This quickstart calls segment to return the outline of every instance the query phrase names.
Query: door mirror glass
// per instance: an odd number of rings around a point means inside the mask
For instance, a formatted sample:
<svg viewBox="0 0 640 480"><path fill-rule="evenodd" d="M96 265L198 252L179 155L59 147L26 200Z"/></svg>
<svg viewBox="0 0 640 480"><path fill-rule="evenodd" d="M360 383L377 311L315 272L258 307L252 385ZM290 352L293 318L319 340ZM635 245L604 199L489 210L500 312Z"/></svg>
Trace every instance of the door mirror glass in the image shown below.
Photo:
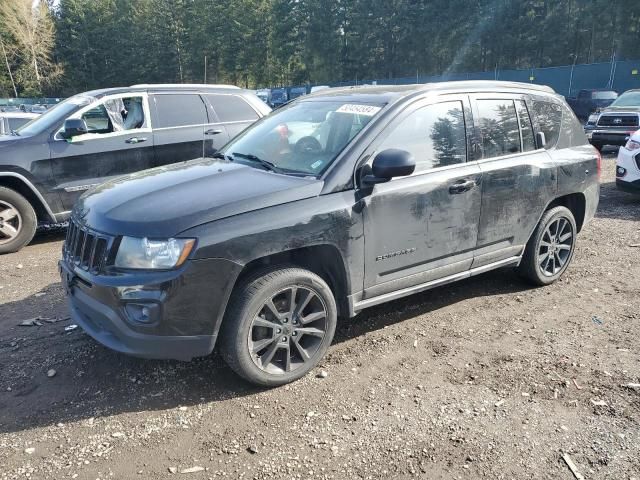
<svg viewBox="0 0 640 480"><path fill-rule="evenodd" d="M377 154L373 161L371 168L372 175L366 175L363 179L364 182L369 184L378 183L383 183L388 181L395 177L411 175L414 171L416 166L415 160L409 152L399 149L387 149Z"/></svg>
<svg viewBox="0 0 640 480"><path fill-rule="evenodd" d="M546 146L546 140L545 133L543 132L537 132L535 136L536 144L536 145L538 149L543 148Z"/></svg>
<svg viewBox="0 0 640 480"><path fill-rule="evenodd" d="M64 123L64 129L60 133L61 137L65 139L70 139L76 136L87 134L88 130L86 122L82 119L67 119Z"/></svg>

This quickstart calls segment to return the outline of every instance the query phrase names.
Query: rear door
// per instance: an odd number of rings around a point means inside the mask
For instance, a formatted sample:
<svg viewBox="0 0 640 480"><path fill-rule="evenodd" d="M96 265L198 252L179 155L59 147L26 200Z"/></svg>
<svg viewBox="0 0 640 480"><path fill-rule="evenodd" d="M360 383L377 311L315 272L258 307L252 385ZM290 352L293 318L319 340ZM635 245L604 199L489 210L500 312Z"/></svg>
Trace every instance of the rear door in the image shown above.
<svg viewBox="0 0 640 480"><path fill-rule="evenodd" d="M231 94L214 93L205 95L220 122L224 125L230 138L235 137L253 123L259 119L260 115L241 95Z"/></svg>
<svg viewBox="0 0 640 480"><path fill-rule="evenodd" d="M520 255L548 200L556 190L556 169L545 149L536 147L529 102L525 96L504 94L480 94L472 96L474 116L481 155L479 165L482 172L482 203L476 252L473 264L474 268L511 258Z"/></svg>
<svg viewBox="0 0 640 480"><path fill-rule="evenodd" d="M467 96L447 96L436 101L422 101L410 106L393 121L373 145L369 153L371 160L377 153L390 148L402 149L410 152L416 160L416 170L411 176L394 178L390 182L375 185L370 195L364 198L366 270L365 274L364 297L369 298L463 272L470 268L476 243L481 200L481 175L479 165L471 158L468 138L472 130L471 112Z"/></svg>
<svg viewBox="0 0 640 480"><path fill-rule="evenodd" d="M154 162L153 141L147 97L146 93L128 93L107 96L73 114L68 118L82 118L88 126L88 133L68 140L63 139L58 131L50 138L51 168L64 208L70 210L78 197L86 190L113 177L151 168Z"/></svg>
<svg viewBox="0 0 640 480"><path fill-rule="evenodd" d="M209 122L205 103L198 93L157 93L150 94L150 101L154 125L153 132L155 159L155 165L160 166L203 157L204 151L205 126Z"/></svg>

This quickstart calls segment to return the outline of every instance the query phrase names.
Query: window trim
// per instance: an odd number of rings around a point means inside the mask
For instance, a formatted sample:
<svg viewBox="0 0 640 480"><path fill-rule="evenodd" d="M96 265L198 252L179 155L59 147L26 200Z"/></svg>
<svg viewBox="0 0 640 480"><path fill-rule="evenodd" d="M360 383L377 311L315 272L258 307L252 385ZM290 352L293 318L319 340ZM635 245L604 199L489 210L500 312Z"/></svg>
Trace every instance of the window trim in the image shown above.
<svg viewBox="0 0 640 480"><path fill-rule="evenodd" d="M539 149L536 144L534 123L529 108L525 99L522 99L514 99L514 105L518 122L519 133L520 137L521 151L522 153L533 152ZM516 103L516 102L521 101L525 108L527 112L527 116L529 120L529 125L531 126L531 130L533 137L534 150L525 151L524 146L524 141L523 130L521 122L520 123L521 117L520 112Z"/></svg>
<svg viewBox="0 0 640 480"><path fill-rule="evenodd" d="M474 122L474 114L468 94L464 93L453 93L434 96L430 95L417 98L403 106L380 130L364 149L355 165L353 173L353 184L359 187L359 171L366 165L371 165L381 144L390 134L392 129L396 127L410 115L420 109L437 104L451 102L460 102L462 105L465 127L466 153L466 161L457 164L440 166L415 172L409 176L393 178L391 182L420 176L451 169L463 167L476 162L474 151L473 139L475 134L473 130Z"/></svg>
<svg viewBox="0 0 640 480"><path fill-rule="evenodd" d="M80 119L84 113L103 104L109 100L123 98L142 97L142 104L146 127L136 129L107 133L89 133L75 137L73 141L89 141L99 139L111 138L140 133L152 133L152 123L147 92L127 92L123 93L107 95L97 98L92 102L65 118L62 125L55 133L53 137L53 141L68 141L60 136L60 134L64 128L64 121L71 119Z"/></svg>

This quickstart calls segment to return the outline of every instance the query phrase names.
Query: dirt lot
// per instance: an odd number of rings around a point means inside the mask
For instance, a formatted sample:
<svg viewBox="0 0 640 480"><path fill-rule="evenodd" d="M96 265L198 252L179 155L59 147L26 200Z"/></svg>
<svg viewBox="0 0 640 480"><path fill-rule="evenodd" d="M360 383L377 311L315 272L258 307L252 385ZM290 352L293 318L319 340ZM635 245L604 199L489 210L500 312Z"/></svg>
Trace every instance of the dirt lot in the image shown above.
<svg viewBox="0 0 640 480"><path fill-rule="evenodd" d="M561 455L567 452L585 479L640 479L640 390L627 385L640 382L640 199L616 191L613 182L614 160L605 160L601 204L596 219L580 234L575 261L560 282L550 287L531 289L506 269L374 308L340 324L336 340L321 368L329 374L325 379L312 374L290 386L272 390L255 389L235 377L216 356L187 363L140 360L119 355L99 346L79 329L65 333L69 320L26 327L17 324L37 316L66 319L66 308L56 269L62 241L61 231L42 235L21 253L0 257L0 478L77 479L184 478L303 479L392 478L459 479L488 478L573 479ZM202 467L202 471L180 474L191 467Z"/></svg>

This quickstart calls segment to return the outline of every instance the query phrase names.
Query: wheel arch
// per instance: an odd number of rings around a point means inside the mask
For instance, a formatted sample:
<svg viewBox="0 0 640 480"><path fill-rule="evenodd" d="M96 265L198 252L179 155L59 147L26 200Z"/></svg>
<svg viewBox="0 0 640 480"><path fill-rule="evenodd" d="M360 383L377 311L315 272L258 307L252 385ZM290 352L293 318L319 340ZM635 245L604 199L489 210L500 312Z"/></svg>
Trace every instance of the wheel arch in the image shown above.
<svg viewBox="0 0 640 480"><path fill-rule="evenodd" d="M545 210L545 212L557 206L563 206L569 209L572 213L576 222L577 232L580 232L583 226L586 212L586 196L580 192L568 194L558 197L548 204Z"/></svg>
<svg viewBox="0 0 640 480"><path fill-rule="evenodd" d="M331 244L320 244L307 246L267 255L256 258L245 264L237 278L231 291L235 289L236 285L259 269L272 265L293 266L308 270L320 276L329 286L335 297L339 315L343 316L348 315L348 306L346 301L349 290L350 284L344 260L338 248Z"/></svg>
<svg viewBox="0 0 640 480"><path fill-rule="evenodd" d="M25 177L19 174L12 172L0 172L0 187L5 187L14 190L28 200L35 210L38 221L48 221L55 222L55 216L48 205L45 200L35 186Z"/></svg>

